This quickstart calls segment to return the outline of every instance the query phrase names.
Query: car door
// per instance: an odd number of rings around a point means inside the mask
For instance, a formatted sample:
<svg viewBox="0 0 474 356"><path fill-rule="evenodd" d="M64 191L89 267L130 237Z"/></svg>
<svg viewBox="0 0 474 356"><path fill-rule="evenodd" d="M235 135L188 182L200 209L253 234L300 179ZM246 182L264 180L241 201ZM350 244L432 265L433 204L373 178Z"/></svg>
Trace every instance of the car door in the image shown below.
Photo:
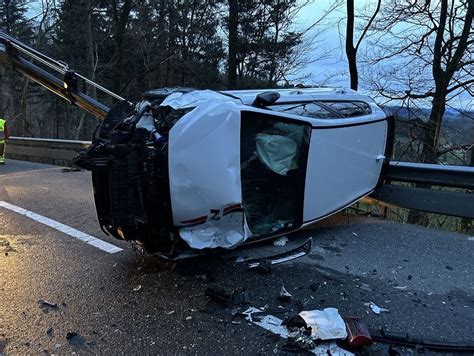
<svg viewBox="0 0 474 356"><path fill-rule="evenodd" d="M303 221L307 223L326 217L350 205L371 192L378 183L383 162L388 130L388 120L381 109L376 106L361 102L354 103L361 106L363 110L356 110L356 115L350 115L350 107L354 102L334 102L320 102L323 107L337 111L342 116L313 121L305 188Z"/></svg>

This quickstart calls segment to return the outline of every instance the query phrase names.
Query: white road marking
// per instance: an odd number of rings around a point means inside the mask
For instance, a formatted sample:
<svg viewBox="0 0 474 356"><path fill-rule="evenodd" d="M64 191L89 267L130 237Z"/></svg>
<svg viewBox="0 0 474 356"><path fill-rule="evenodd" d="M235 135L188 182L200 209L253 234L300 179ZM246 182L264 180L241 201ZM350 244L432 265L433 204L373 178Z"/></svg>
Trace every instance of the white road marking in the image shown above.
<svg viewBox="0 0 474 356"><path fill-rule="evenodd" d="M56 221L33 212L11 204L4 201L0 201L0 207L7 209L19 214L30 218L34 220L59 231L70 236L87 243L99 249L109 253L114 253L122 251L121 248L87 234L78 230Z"/></svg>

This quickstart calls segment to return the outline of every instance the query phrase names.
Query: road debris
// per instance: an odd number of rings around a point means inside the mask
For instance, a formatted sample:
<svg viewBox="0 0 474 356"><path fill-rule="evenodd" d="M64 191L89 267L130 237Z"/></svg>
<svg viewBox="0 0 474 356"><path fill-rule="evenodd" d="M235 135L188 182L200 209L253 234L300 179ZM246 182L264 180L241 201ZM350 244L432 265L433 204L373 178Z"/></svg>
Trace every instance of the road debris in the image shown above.
<svg viewBox="0 0 474 356"><path fill-rule="evenodd" d="M245 261L245 258L242 256L237 256L235 260L235 263L241 263Z"/></svg>
<svg viewBox="0 0 474 356"><path fill-rule="evenodd" d="M372 289L369 284L364 283L360 283L359 285L359 289L360 288L367 291L372 291Z"/></svg>
<svg viewBox="0 0 474 356"><path fill-rule="evenodd" d="M277 299L282 302L291 302L293 298L292 294L291 294L286 290L284 286L282 286L278 297Z"/></svg>
<svg viewBox="0 0 474 356"><path fill-rule="evenodd" d="M75 172L79 172L83 170L82 169L77 167L68 167L66 168L62 168L61 171L63 173Z"/></svg>
<svg viewBox="0 0 474 356"><path fill-rule="evenodd" d="M285 246L288 242L289 240L287 236L281 236L281 237L276 239L273 243L274 246L281 247Z"/></svg>
<svg viewBox="0 0 474 356"><path fill-rule="evenodd" d="M85 339L76 332L74 331L72 331L67 333L66 338L68 341L70 345L80 347L84 345L85 343Z"/></svg>
<svg viewBox="0 0 474 356"><path fill-rule="evenodd" d="M367 328L367 327L361 318L355 317L344 318L345 323L347 332L347 341L348 345L352 348L361 348L365 346L372 345L373 341Z"/></svg>
<svg viewBox="0 0 474 356"><path fill-rule="evenodd" d="M382 312L389 312L389 310L385 308L377 306L375 303L371 302L369 303L364 303L364 305L370 307L371 310L376 314L380 314Z"/></svg>
<svg viewBox="0 0 474 356"><path fill-rule="evenodd" d="M207 296L213 300L222 304L231 304L236 305L249 304L250 300L249 292L244 288L238 288L234 289L231 293L227 292L225 289L210 287L206 289L205 294Z"/></svg>
<svg viewBox="0 0 474 356"><path fill-rule="evenodd" d="M141 285L137 285L134 289L133 287L133 291L136 292L140 290L141 290L142 286Z"/></svg>
<svg viewBox="0 0 474 356"><path fill-rule="evenodd" d="M45 300L40 299L38 302L39 306L42 308L43 312L47 313L51 310L54 310L58 308L58 307L57 303L55 303Z"/></svg>
<svg viewBox="0 0 474 356"><path fill-rule="evenodd" d="M343 339L347 337L346 327L344 321L336 308L326 308L322 310L317 310L303 311L298 314L304 321L307 328L311 328L311 337L315 340L326 340Z"/></svg>
<svg viewBox="0 0 474 356"><path fill-rule="evenodd" d="M246 261L249 269L261 268L266 265L266 271L268 271L268 266L271 266L286 262L291 261L297 258L302 257L310 253L312 248L312 238L310 237L301 245L291 250L278 254L268 257Z"/></svg>
<svg viewBox="0 0 474 356"><path fill-rule="evenodd" d="M374 341L391 344L391 348L394 345L405 347L412 347L418 349L422 348L423 349L438 352L444 354L448 353L459 354L463 353L472 355L474 352L474 345L472 342L458 341L453 341L422 339L413 338L407 333L403 335L391 334L387 333L382 327L378 330L370 330L371 334Z"/></svg>
<svg viewBox="0 0 474 356"><path fill-rule="evenodd" d="M295 352L308 351L314 354L321 355L325 355L329 354L334 355L348 356L353 354L341 348L333 341L325 342L317 344L312 336L312 331L304 326L298 327L291 327L288 325L284 325L282 320L272 315L262 315L263 311L254 307L251 307L243 312L246 320L267 330L283 338L289 340L283 345L284 350ZM304 319L299 316L298 317L305 323ZM335 308L326 308L330 310ZM345 332L345 324L344 327Z"/></svg>

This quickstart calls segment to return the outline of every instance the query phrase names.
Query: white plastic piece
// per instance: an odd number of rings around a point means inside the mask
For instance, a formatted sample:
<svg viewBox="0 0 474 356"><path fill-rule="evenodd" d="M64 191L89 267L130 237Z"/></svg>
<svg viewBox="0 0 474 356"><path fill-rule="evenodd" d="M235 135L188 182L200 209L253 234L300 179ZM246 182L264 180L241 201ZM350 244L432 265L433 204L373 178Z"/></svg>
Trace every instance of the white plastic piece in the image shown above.
<svg viewBox="0 0 474 356"><path fill-rule="evenodd" d="M246 320L255 324L261 327L266 330L278 335L286 340L288 337L288 329L284 326L280 324L282 324L282 320L278 318L271 315L266 315L261 318L259 317L257 321L252 318L252 314L257 313L260 317L262 311L256 308L252 307L243 312L246 316Z"/></svg>
<svg viewBox="0 0 474 356"><path fill-rule="evenodd" d="M289 240L288 241L288 237L284 236L281 236L274 241L273 245L278 247L282 247L286 245Z"/></svg>
<svg viewBox="0 0 474 356"><path fill-rule="evenodd" d="M303 311L299 313L306 323L308 327L311 327L311 335L313 339L327 340L340 339L345 339L347 335L346 327L344 321L336 308L325 308L323 311L319 310Z"/></svg>
<svg viewBox="0 0 474 356"><path fill-rule="evenodd" d="M138 113L139 112L144 108L149 105L150 105L150 102L146 100L144 100L139 102L135 105L135 109Z"/></svg>
<svg viewBox="0 0 474 356"><path fill-rule="evenodd" d="M364 305L369 306L372 311L376 314L380 314L382 312L388 312L389 310L385 308L379 306L372 302L368 303L364 303Z"/></svg>
<svg viewBox="0 0 474 356"><path fill-rule="evenodd" d="M180 236L188 243L191 248L195 249L214 248L218 247L227 248L231 248L236 246L246 240L250 233L244 218L243 212L234 212L226 215L219 219L214 219L210 220L205 223L197 225L193 227L185 228L180 228Z"/></svg>
<svg viewBox="0 0 474 356"><path fill-rule="evenodd" d="M154 119L152 115L149 113L145 113L141 118L136 125L137 130L138 128L142 128L148 130L146 131L152 132L156 130L154 123Z"/></svg>
<svg viewBox="0 0 474 356"><path fill-rule="evenodd" d="M261 327L266 330L278 335L284 339L287 339L289 336L289 332L287 328L282 325L282 320L272 315L268 315L262 316L262 310L252 307L251 307L242 313L246 316L246 320L252 323ZM322 343L312 350L310 350L311 353L317 355L329 355L327 354L338 356L353 356L354 354L341 348L333 341L330 342ZM252 314L258 313L258 320L252 318Z"/></svg>

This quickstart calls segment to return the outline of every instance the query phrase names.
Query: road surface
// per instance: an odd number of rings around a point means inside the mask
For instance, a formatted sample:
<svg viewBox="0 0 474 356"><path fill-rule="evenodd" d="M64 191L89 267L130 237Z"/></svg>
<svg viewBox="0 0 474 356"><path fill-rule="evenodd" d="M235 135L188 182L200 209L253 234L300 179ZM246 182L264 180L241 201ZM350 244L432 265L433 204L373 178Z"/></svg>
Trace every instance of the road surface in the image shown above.
<svg viewBox="0 0 474 356"><path fill-rule="evenodd" d="M255 248L175 263L162 261L156 257L137 255L129 244L104 235L97 224L89 172L63 172L57 167L10 160L0 168L0 201L18 207L17 211L0 206L0 354L63 354L68 353L133 354L180 353L203 354L262 354L281 353L284 340L238 317L232 318L233 306L219 305L204 295L205 288L212 286L226 289L245 288L250 292L251 306L264 307L269 313L282 319L296 313L301 304L307 310L336 307L342 316L361 316L370 328L384 327L387 332L407 334L413 337L466 342L473 341L474 309L474 239L465 235L358 217L339 216L312 229L288 236L291 241L301 241L310 236L314 239L313 251L309 256L272 268L271 274L263 275L234 264L236 256L252 256L281 251L287 247L274 247L271 242ZM122 249L112 253L65 233L38 220L37 216L46 217ZM285 304L276 300L282 285L293 295L294 301ZM371 302L389 311L375 315L366 304ZM369 351L386 350L385 345L374 345ZM32 212L22 216L20 208Z"/></svg>

